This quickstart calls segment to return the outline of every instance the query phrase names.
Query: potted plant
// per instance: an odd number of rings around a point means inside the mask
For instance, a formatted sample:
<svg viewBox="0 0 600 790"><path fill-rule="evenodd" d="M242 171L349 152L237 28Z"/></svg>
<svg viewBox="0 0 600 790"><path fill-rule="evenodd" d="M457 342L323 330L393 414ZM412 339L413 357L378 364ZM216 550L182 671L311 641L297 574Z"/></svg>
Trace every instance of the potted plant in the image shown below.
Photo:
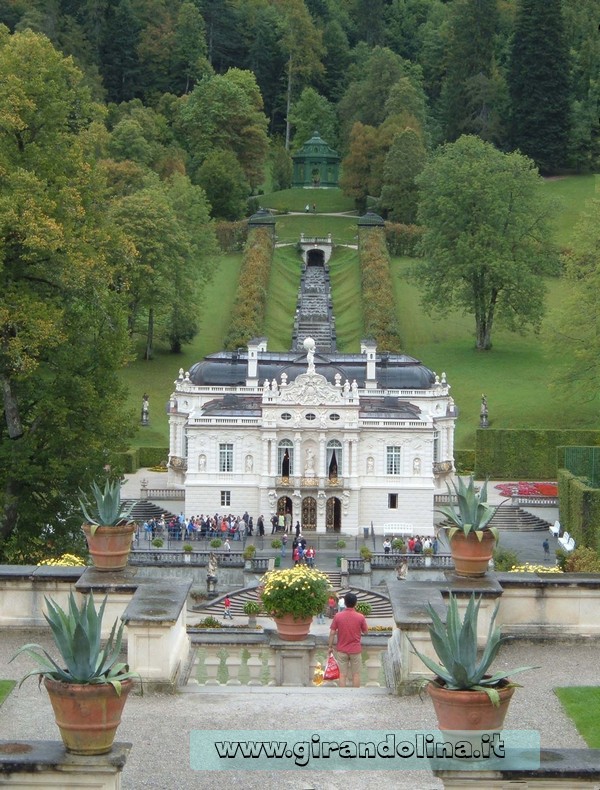
<svg viewBox="0 0 600 790"><path fill-rule="evenodd" d="M260 594L264 611L275 620L280 638L286 641L300 641L308 635L313 617L323 611L328 602L330 591L330 581L324 573L304 565L298 565L288 569L270 571L265 574L260 584Z"/></svg>
<svg viewBox="0 0 600 790"><path fill-rule="evenodd" d="M360 549L359 553L361 558L366 562L370 562L372 558L372 552L368 547L363 545Z"/></svg>
<svg viewBox="0 0 600 790"><path fill-rule="evenodd" d="M243 558L247 561L251 561L255 557L256 553L256 545L250 544L243 550Z"/></svg>
<svg viewBox="0 0 600 790"><path fill-rule="evenodd" d="M158 549L162 548L164 544L164 540L160 538L154 538L151 542L154 547Z"/></svg>
<svg viewBox="0 0 600 790"><path fill-rule="evenodd" d="M216 549L221 547L223 542L220 538L215 538L211 539L210 544L211 547Z"/></svg>
<svg viewBox="0 0 600 790"><path fill-rule="evenodd" d="M39 668L28 672L20 682L33 675L40 675L48 692L65 747L71 753L88 755L103 754L111 750L124 705L133 685L133 678L140 676L119 660L124 624L114 623L105 646L101 645L102 620L107 600L106 596L97 611L91 591L78 609L73 592L69 597L68 611L64 611L55 601L45 598L47 611L44 615L51 629L54 642L61 657L57 662L38 644L27 644L20 648L11 661L23 652L37 661Z"/></svg>
<svg viewBox="0 0 600 790"><path fill-rule="evenodd" d="M336 548L339 550L343 550L346 546L346 541L342 539L339 539L336 543ZM341 564L342 556L340 555L336 557L336 563L337 567L341 567Z"/></svg>
<svg viewBox="0 0 600 790"><path fill-rule="evenodd" d="M423 553L425 565L425 567L430 567L432 562L433 551L433 547L427 547L423 549Z"/></svg>
<svg viewBox="0 0 600 790"><path fill-rule="evenodd" d="M456 574L460 576L477 577L485 575L498 539L498 530L490 525L496 510L487 503L487 481L482 487L480 491L476 491L472 475L467 486L459 476L457 485L453 483L457 503L456 508L452 505L439 507L438 511L450 521L450 525L446 527L450 548L454 562ZM449 497L453 496L448 485Z"/></svg>
<svg viewBox="0 0 600 790"><path fill-rule="evenodd" d="M193 547L190 543L186 543L184 544L183 544L182 548L185 553L184 554L184 560L186 563L190 563L191 559L191 552L193 551Z"/></svg>
<svg viewBox="0 0 600 790"><path fill-rule="evenodd" d="M249 600L244 603L243 608L244 613L248 616L248 625L251 627L256 627L257 623L257 616L262 610L261 604L257 601Z"/></svg>
<svg viewBox="0 0 600 790"><path fill-rule="evenodd" d="M406 548L404 540L401 538L394 538L392 542L392 550L399 553L405 553L405 548Z"/></svg>
<svg viewBox="0 0 600 790"><path fill-rule="evenodd" d="M372 605L366 602L360 602L356 604L355 609L358 612L362 614L366 617L370 616L372 609Z"/></svg>
<svg viewBox="0 0 600 790"><path fill-rule="evenodd" d="M490 623L485 648L481 657L477 657L477 624L481 598L471 594L462 622L459 614L457 598L450 593L445 625L430 603L426 606L433 623L429 627L431 641L439 663L417 650L411 641L414 652L435 675L434 679L425 681L435 709L440 730L477 730L492 731L501 729L512 696L517 685L508 679L516 674L537 667L523 667L491 673L490 668L501 645L507 638L501 636L500 629L494 625L499 603L495 608Z"/></svg>
<svg viewBox="0 0 600 790"><path fill-rule="evenodd" d="M89 551L96 569L100 571L119 571L126 567L136 526L129 517L135 503L123 507L121 501L121 483L119 479L112 481L108 477L103 490L94 480L92 484L93 501L82 492L79 502L85 521L82 528L87 540Z"/></svg>

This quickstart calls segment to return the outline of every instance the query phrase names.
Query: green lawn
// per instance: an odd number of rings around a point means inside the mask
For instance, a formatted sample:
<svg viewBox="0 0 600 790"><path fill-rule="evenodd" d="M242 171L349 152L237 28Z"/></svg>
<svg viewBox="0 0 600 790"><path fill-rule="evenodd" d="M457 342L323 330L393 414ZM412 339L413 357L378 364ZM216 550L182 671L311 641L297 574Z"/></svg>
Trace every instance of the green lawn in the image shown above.
<svg viewBox="0 0 600 790"><path fill-rule="evenodd" d="M312 208L315 203L317 212L347 212L355 210L354 200L343 195L340 189L316 189L292 188L286 190L258 196L261 206L272 209L304 212L307 204Z"/></svg>
<svg viewBox="0 0 600 790"><path fill-rule="evenodd" d="M570 687L558 688L554 690L568 716L572 719L578 731L585 741L589 748L600 749L600 687L587 687Z"/></svg>
<svg viewBox="0 0 600 790"><path fill-rule="evenodd" d="M0 706L11 692L15 685L16 685L16 681L12 680L0 680Z"/></svg>
<svg viewBox="0 0 600 790"><path fill-rule="evenodd" d="M568 394L553 384L562 361L561 347L552 342L551 325L564 298L565 282L548 278L548 313L539 336L529 332L521 336L497 328L493 334L493 350L481 354L474 350L474 317L453 313L446 317L430 316L422 308L417 287L406 280L407 268L413 261L397 258L391 262L401 334L406 352L416 357L438 373L446 372L460 413L456 434L457 448L473 448L482 392L488 397L491 426L498 428L551 426L573 428L597 426L599 413L593 400L574 405ZM130 391L129 402L136 425L143 393L149 393L151 406L150 427L138 429L133 445L168 445L167 402L180 366L186 370L206 355L221 349L233 303L241 262L241 254L216 258L213 281L207 287L203 305L197 306L201 317L199 335L180 355L172 355L160 345L152 362L134 361L122 374ZM276 251L270 282L264 333L272 350L289 350L300 275L300 258L293 243ZM330 265L338 349L346 353L357 353L363 332L363 318L360 300L360 272L356 250L340 247L335 252ZM581 176L547 181L547 188L563 206L556 218L556 234L560 244L571 244L573 229L586 201L600 188L600 176ZM323 236L331 232L336 243L356 244L356 217L334 217L302 214L278 216L276 230L278 241L297 242L301 234ZM314 197L318 211L345 209L339 190L291 190L277 194L277 198L296 195L299 210Z"/></svg>
<svg viewBox="0 0 600 790"><path fill-rule="evenodd" d="M563 178L551 179L545 181L547 191L556 201L558 205L558 211L553 221L556 242L562 247L569 246L573 240L573 232L581 214L585 203L593 198L600 198L600 175L591 175L571 176Z"/></svg>

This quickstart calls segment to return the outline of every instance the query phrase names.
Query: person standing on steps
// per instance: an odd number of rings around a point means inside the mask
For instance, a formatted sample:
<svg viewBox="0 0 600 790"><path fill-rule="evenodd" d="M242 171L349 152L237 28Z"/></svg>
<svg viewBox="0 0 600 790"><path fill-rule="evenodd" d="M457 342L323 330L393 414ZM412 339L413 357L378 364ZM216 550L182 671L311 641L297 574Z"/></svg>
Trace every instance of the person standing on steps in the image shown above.
<svg viewBox="0 0 600 790"><path fill-rule="evenodd" d="M339 683L340 687L346 687L350 678L354 688L360 687L360 676L362 647L361 643L362 635L368 633L368 627L366 619L363 615L355 610L357 596L349 591L344 597L345 608L334 616L330 629L328 648L331 654L333 650L333 645L337 633L336 657L340 670L340 676Z"/></svg>

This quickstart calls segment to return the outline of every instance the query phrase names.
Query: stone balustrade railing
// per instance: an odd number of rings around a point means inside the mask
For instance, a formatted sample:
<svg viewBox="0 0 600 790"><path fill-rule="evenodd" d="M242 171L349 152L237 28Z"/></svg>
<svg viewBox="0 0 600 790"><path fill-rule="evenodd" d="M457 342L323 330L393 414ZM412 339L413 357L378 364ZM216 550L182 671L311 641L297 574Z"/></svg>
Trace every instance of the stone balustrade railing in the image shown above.
<svg viewBox="0 0 600 790"><path fill-rule="evenodd" d="M409 569L422 569L431 567L437 569L447 569L453 567L453 562L450 554L425 555L421 554L403 554L394 552L389 554L381 553L373 553L370 562L370 569L394 569L403 562L407 563ZM359 573L364 572L364 560L361 558L348 558L348 572Z"/></svg>
<svg viewBox="0 0 600 790"><path fill-rule="evenodd" d="M257 634L252 637L260 641L249 644L224 644L216 634L210 642L211 636L204 633L202 644L197 644L190 679L195 680L201 685L210 686L220 685L233 686L262 686L279 685L277 681L277 652L270 646L268 634ZM382 661L387 647L387 637L377 637L363 638L362 686L384 687L386 683ZM317 661L324 667L327 657L327 648L325 644L317 644L310 653L305 677L299 677L297 685L306 686L312 685ZM365 644L367 639L380 641L381 644ZM232 641L232 636L223 638ZM192 630L192 640L196 641ZM247 633L242 636L237 636L242 640Z"/></svg>

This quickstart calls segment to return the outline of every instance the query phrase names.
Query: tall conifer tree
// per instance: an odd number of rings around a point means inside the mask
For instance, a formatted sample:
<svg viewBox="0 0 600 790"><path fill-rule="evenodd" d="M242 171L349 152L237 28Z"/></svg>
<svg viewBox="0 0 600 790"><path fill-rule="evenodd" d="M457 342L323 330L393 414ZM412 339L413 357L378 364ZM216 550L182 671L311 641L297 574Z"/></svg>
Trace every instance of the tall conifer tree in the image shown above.
<svg viewBox="0 0 600 790"><path fill-rule="evenodd" d="M517 11L509 74L509 90L511 106L511 138L513 146L533 159L543 173L551 173L564 166L566 162L570 120L569 60L560 0L520 0Z"/></svg>

